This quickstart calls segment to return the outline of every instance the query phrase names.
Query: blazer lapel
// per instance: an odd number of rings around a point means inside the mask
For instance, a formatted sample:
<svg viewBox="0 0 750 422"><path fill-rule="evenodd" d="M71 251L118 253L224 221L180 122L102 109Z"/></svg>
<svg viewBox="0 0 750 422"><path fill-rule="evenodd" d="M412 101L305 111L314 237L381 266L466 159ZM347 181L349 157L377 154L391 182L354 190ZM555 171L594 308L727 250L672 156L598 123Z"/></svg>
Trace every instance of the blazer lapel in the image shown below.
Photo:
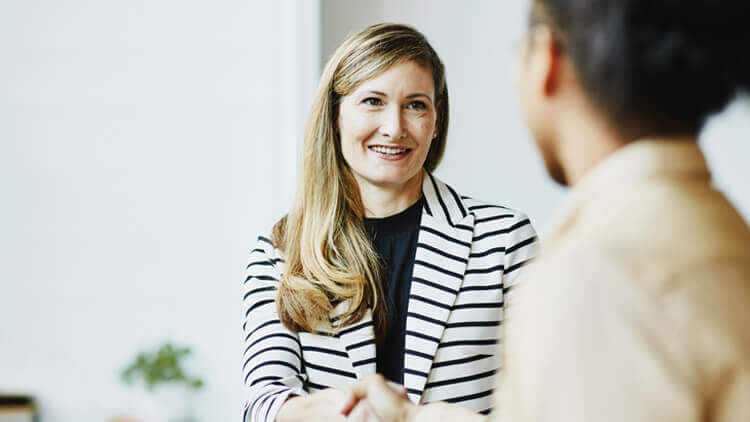
<svg viewBox="0 0 750 422"><path fill-rule="evenodd" d="M341 341L348 355L354 371L358 379L371 375L376 373L376 350L374 330L374 323L371 310L367 312L361 321L351 326L341 329L336 335Z"/></svg>
<svg viewBox="0 0 750 422"><path fill-rule="evenodd" d="M429 373L451 311L462 283L470 252L474 225L474 216L468 213L461 199L455 191L425 171L423 186L425 200L415 257L406 325L404 373L404 384L412 401L416 403L420 402Z"/></svg>

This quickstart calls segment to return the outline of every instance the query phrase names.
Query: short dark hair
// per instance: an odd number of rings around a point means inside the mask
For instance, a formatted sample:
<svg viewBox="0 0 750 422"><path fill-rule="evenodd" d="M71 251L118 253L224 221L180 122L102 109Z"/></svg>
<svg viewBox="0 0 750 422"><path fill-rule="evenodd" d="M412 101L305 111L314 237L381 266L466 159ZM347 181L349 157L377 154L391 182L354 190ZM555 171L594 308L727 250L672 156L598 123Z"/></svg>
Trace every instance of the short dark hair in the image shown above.
<svg viewBox="0 0 750 422"><path fill-rule="evenodd" d="M531 22L550 25L561 49L570 58L589 97L606 114L614 128L626 136L697 135L709 116L723 109L741 89L750 89L750 0L534 0Z"/></svg>

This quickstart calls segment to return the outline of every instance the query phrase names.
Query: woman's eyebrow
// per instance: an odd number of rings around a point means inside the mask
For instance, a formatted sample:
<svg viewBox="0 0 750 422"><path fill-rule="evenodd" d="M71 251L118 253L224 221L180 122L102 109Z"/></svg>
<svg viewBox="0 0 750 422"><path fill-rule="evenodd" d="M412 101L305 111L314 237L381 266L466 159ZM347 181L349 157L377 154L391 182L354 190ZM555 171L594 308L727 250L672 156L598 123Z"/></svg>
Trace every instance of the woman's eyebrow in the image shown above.
<svg viewBox="0 0 750 422"><path fill-rule="evenodd" d="M432 98L426 94L422 93L414 93L407 95L406 98L409 99L420 97L424 97L428 99L431 103L432 102Z"/></svg>
<svg viewBox="0 0 750 422"><path fill-rule="evenodd" d="M424 93L418 92L417 93L413 93L406 96L405 98L407 99L411 99L421 97L423 97L427 99L431 102L432 102L432 98L428 95ZM387 97L389 96L385 93L380 91L373 90L369 90L364 93L364 95L375 95L388 98Z"/></svg>

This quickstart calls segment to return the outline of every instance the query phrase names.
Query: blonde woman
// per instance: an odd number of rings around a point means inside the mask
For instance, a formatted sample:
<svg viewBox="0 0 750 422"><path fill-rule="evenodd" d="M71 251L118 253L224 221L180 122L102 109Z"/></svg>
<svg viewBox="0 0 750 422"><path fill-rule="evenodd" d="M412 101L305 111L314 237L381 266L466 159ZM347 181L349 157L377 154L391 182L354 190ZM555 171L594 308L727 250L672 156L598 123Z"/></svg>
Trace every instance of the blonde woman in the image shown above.
<svg viewBox="0 0 750 422"><path fill-rule="evenodd" d="M356 405L344 386L376 372L405 387L405 394L416 403L447 401L477 412L489 413L492 405L493 376L501 363L497 355L504 300L521 266L534 255L537 236L523 213L463 196L432 174L444 153L450 108L443 64L422 34L407 26L386 24L371 26L346 40L326 65L305 131L301 175L292 209L252 251L244 284L245 340L243 375L248 393L244 421L344 421L343 410ZM366 403L359 403L353 413L367 413Z"/></svg>

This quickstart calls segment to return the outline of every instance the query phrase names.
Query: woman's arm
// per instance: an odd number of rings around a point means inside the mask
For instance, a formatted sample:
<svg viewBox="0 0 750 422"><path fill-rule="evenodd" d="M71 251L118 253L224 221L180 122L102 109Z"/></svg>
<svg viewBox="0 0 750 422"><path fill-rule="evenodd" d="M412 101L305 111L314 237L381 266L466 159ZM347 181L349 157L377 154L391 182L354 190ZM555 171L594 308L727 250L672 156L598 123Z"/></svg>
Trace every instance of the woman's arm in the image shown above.
<svg viewBox="0 0 750 422"><path fill-rule="evenodd" d="M244 383L248 390L248 397L244 417L244 422L274 421L279 410L290 395L303 395L305 378L302 368L302 357L298 336L282 325L277 314L275 302L280 273L272 257L273 247L266 238L260 237L257 245L251 252L243 288L244 321L243 328L244 337L243 372Z"/></svg>
<svg viewBox="0 0 750 422"><path fill-rule="evenodd" d="M252 250L243 287L243 300L245 316L243 327L245 342L243 361L243 375L245 385L248 389L248 399L245 410L244 422L260 422L313 421L336 422L345 420L341 410L352 406L353 394L347 390L329 389L309 395L304 390L305 378L299 337L281 324L275 303L280 276L279 263L274 261L273 246L266 238L260 237L256 248Z"/></svg>
<svg viewBox="0 0 750 422"><path fill-rule="evenodd" d="M512 299L512 291L515 286L518 276L522 267L528 264L532 259L536 257L539 251L539 243L537 235L528 218L525 214L515 211L516 216L512 221L507 230L509 230L506 246L504 269L503 277L502 281L503 285L504 301L507 305Z"/></svg>
<svg viewBox="0 0 750 422"><path fill-rule="evenodd" d="M354 394L348 390L330 388L308 395L288 398L279 411L276 417L276 422L296 422L300 421L321 422L344 422L346 419L344 412L353 406L357 400Z"/></svg>

